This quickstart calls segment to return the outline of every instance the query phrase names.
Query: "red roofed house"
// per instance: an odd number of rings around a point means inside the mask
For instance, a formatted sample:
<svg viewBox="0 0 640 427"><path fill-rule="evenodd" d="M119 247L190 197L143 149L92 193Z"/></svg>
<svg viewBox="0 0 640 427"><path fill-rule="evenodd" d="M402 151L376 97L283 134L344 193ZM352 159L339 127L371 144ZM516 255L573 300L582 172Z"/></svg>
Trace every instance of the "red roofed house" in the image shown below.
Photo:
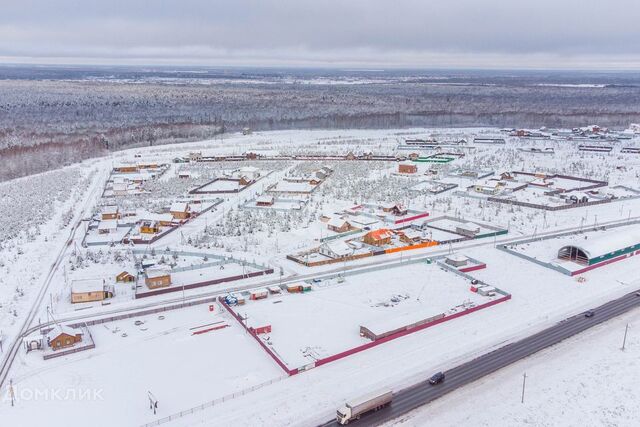
<svg viewBox="0 0 640 427"><path fill-rule="evenodd" d="M392 234L391 230L385 229L380 229L374 230L366 234L363 238L364 243L375 246L380 246L388 244L391 242Z"/></svg>

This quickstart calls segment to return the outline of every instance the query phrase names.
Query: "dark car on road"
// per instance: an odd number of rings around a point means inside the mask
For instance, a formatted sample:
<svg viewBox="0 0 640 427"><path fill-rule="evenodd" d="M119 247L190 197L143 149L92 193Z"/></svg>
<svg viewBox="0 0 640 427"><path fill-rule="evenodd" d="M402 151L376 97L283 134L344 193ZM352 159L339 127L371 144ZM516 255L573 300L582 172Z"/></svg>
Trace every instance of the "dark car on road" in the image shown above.
<svg viewBox="0 0 640 427"><path fill-rule="evenodd" d="M595 314L596 313L592 310L588 310L590 311L585 312L584 316L587 318L590 318L594 316Z"/></svg>
<svg viewBox="0 0 640 427"><path fill-rule="evenodd" d="M442 383L445 379L445 375L443 372L439 372L435 374L429 379L429 383L432 385L436 385Z"/></svg>

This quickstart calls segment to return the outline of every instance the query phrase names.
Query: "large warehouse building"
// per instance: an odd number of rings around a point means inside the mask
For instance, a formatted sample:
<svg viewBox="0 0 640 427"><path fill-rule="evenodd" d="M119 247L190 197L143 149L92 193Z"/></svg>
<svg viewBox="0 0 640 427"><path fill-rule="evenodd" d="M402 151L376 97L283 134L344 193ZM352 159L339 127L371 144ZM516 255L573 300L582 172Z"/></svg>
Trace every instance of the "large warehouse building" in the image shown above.
<svg viewBox="0 0 640 427"><path fill-rule="evenodd" d="M608 232L604 235L582 241L576 244L563 246L558 252L558 258L566 260L574 261L580 264L591 266L603 262L613 260L622 256L629 256L640 252L640 227L636 226L635 228L615 232Z"/></svg>

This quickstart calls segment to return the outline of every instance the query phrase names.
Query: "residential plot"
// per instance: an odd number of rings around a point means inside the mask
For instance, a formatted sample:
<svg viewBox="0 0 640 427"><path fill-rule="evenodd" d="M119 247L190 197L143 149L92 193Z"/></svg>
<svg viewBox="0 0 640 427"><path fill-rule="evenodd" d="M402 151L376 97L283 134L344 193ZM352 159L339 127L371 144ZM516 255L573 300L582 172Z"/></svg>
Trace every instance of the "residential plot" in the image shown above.
<svg viewBox="0 0 640 427"><path fill-rule="evenodd" d="M336 280L314 284L312 291L271 297L258 301L250 301L234 310L245 319L248 325L255 327L270 325L271 331L263 335L263 339L284 362L289 368L295 368L369 342L368 338L362 337L360 327L375 324L379 330L385 323L394 324L398 322L409 324L446 313L457 307L479 305L496 297L485 297L470 291L468 280L432 264L416 263L394 269L347 276L341 284Z"/></svg>

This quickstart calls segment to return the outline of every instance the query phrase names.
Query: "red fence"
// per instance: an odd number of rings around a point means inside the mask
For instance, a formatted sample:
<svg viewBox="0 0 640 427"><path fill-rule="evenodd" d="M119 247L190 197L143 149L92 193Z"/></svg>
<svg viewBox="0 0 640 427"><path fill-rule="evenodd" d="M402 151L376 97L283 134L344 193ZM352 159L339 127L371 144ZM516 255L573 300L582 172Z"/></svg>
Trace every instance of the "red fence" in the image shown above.
<svg viewBox="0 0 640 427"><path fill-rule="evenodd" d="M422 213L414 216L401 219L395 221L395 224L399 224L416 220L422 218L428 217L429 215L429 213Z"/></svg>
<svg viewBox="0 0 640 427"><path fill-rule="evenodd" d="M393 340L456 318L493 306L511 299L510 294L495 300L452 314L415 327L410 329L404 330L394 334L350 349L318 360L314 363L301 368L289 369L259 337L245 325L240 316L233 311L226 303L222 297L218 299L226 309L261 346L280 367L289 375L294 375L308 369L326 364L363 351Z"/></svg>
<svg viewBox="0 0 640 427"><path fill-rule="evenodd" d="M271 357L289 376L294 375L299 372L297 368L292 370L288 368L258 336L256 333L246 326L241 317L230 308L222 297L219 297L219 301L225 308L242 326L260 345Z"/></svg>
<svg viewBox="0 0 640 427"><path fill-rule="evenodd" d="M316 361L315 366L320 366L343 358L376 346L401 337L436 325L492 306L511 299L511 294L503 297L457 313L437 319L431 322L418 326L414 328L405 330L381 339L367 343L357 347L348 350Z"/></svg>
<svg viewBox="0 0 640 427"><path fill-rule="evenodd" d="M135 298L137 299L156 295L182 291L216 284L250 278L273 273L275 271L271 268L261 271L216 279L194 283L182 286L169 287L157 289L145 292L136 293Z"/></svg>

